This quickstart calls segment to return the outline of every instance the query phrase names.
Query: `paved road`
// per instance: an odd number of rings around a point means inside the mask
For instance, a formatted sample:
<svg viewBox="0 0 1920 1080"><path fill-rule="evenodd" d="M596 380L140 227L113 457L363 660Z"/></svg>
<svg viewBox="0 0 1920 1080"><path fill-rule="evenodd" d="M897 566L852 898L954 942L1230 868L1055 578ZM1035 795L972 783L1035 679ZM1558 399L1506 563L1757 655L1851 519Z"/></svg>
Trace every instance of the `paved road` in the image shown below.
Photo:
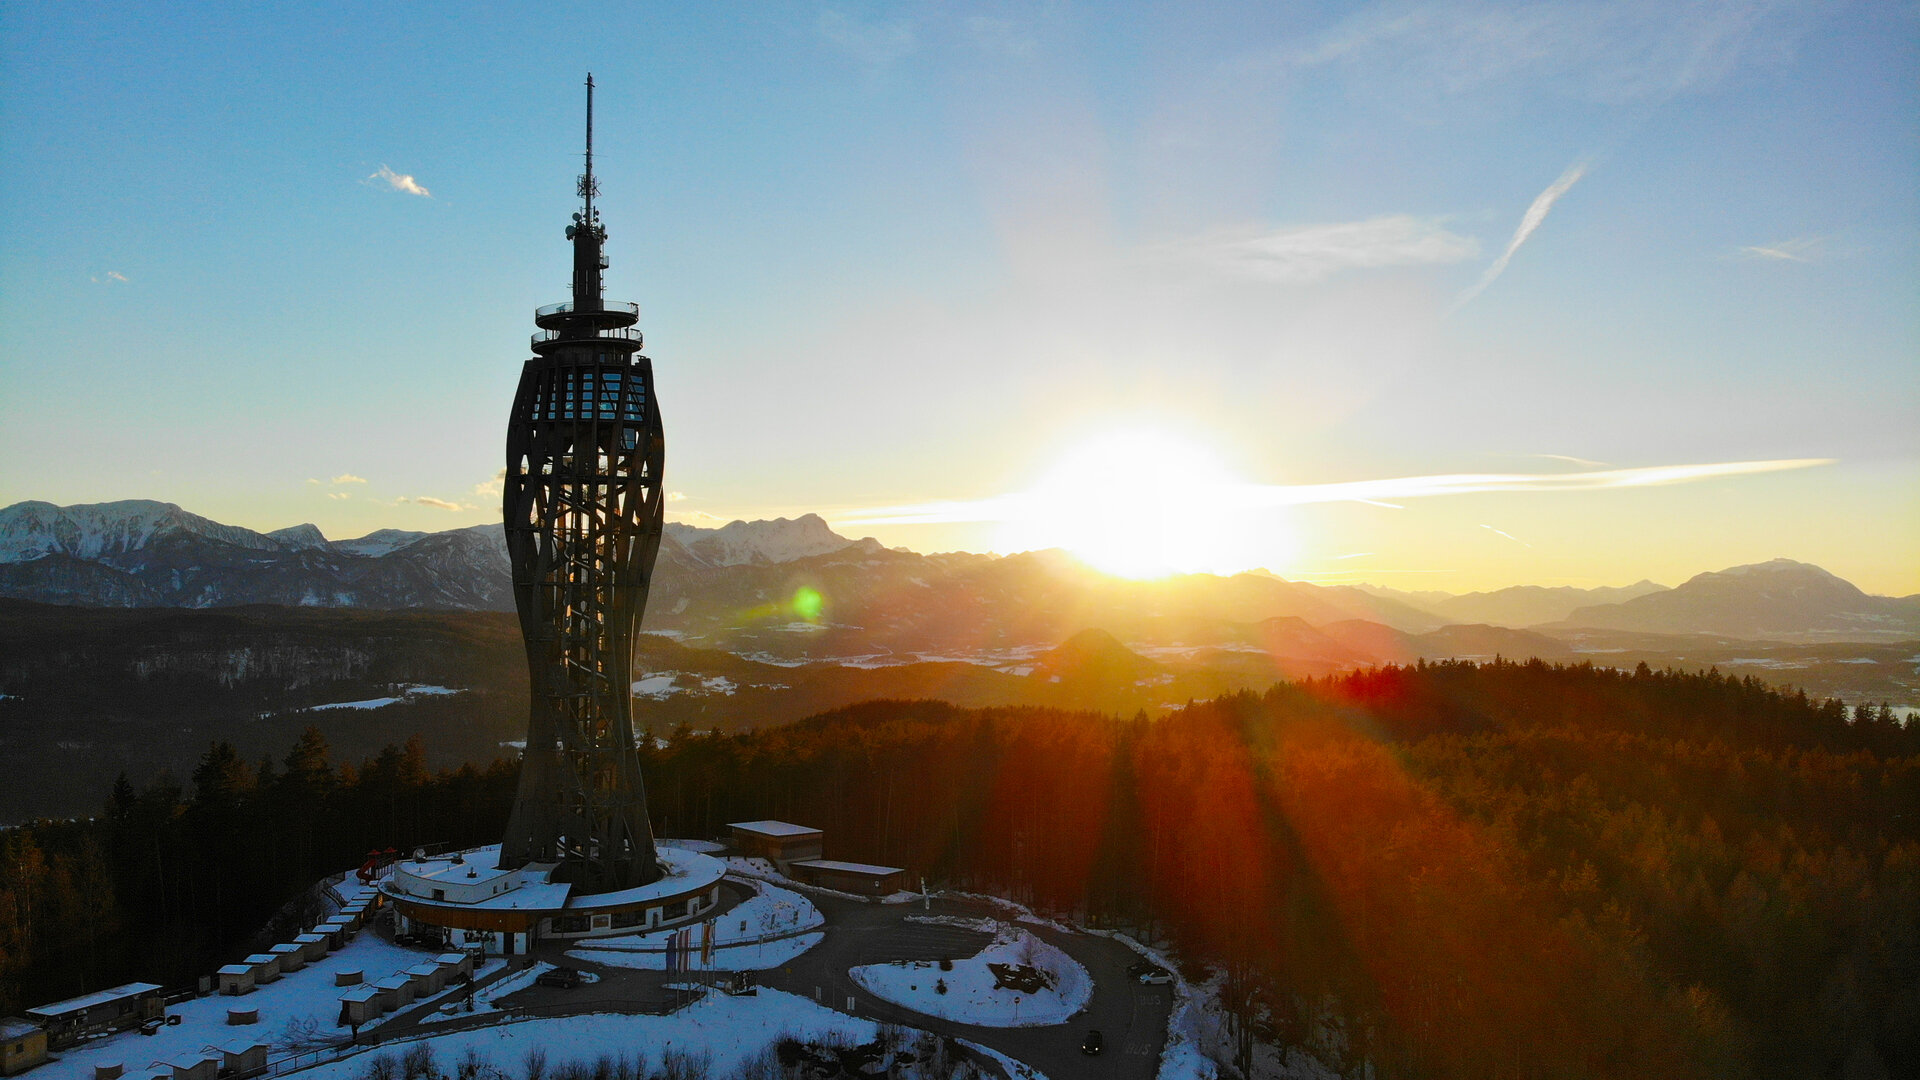
<svg viewBox="0 0 1920 1080"><path fill-rule="evenodd" d="M927 1017L870 995L847 976L847 969L878 963L969 958L992 939L972 929L906 921L907 915L930 915L921 903L887 905L807 894L828 918L823 941L778 969L753 971L757 984L816 999L831 1010L848 1011L869 1020L885 1020L979 1043L1041 1070L1051 1080L1151 1080L1159 1069L1172 993L1166 986L1140 986L1126 971L1139 957L1132 948L1089 934L1066 934L1037 925L1029 928L1079 961L1092 976L1092 1000L1072 1020L1044 1028L988 1028ZM511 995L509 1009L557 1007L589 1012L604 1001L665 1001L665 983L685 980L684 974L606 967L565 956L563 946L537 948L534 958L593 972L600 980L576 990L536 987ZM930 914L1004 918L1003 912L977 900L934 899ZM418 1029L410 1014L377 1028L386 1039ZM1080 1052L1089 1028L1099 1028L1107 1049L1095 1058ZM462 1022L441 1022L433 1030L456 1030Z"/></svg>
<svg viewBox="0 0 1920 1080"><path fill-rule="evenodd" d="M783 968L760 973L760 983L811 997L818 987L823 1004L844 1011L850 996L858 1016L893 1021L978 1042L1038 1068L1052 1080L1113 1078L1117 1080L1151 1080L1157 1070L1171 1004L1170 988L1141 986L1125 971L1139 956L1129 948L1106 938L1028 927L1084 965L1092 976L1094 991L1087 1009L1059 1026L1020 1028L993 1028L947 1022L895 1006L862 990L846 975L849 967L902 960L931 960L972 955L991 940L988 935L958 928L906 922L906 915L927 914L921 904L885 906L811 895L829 921L824 941ZM931 914L999 917L995 908L981 903L935 900ZM1090 1058L1079 1050L1089 1028L1102 1031L1106 1052Z"/></svg>
<svg viewBox="0 0 1920 1080"><path fill-rule="evenodd" d="M1126 946L1102 937L1028 927L1084 965L1093 979L1093 993L1087 1008L1065 1023L1047 1027L999 1028L953 1023L898 1007L864 991L846 974L850 967L886 962L967 957L989 944L990 935L962 928L906 921L908 916L929 914L1004 918L1003 912L981 902L934 899L930 912L921 904L881 905L809 893L827 919L822 943L780 968L754 973L758 984L815 999L827 1007L856 1014L867 1019L894 1022L976 1042L1036 1067L1051 1080L1150 1080L1156 1075L1171 1005L1171 988L1140 986L1125 970L1139 956ZM509 1006L591 1011L604 1002L649 1003L672 997L663 985L687 976L598 965L565 956L562 946L537 948L535 958L594 972L600 980L572 991L537 986L511 995ZM419 1030L416 1015L408 1014L376 1029L384 1039ZM1098 1056L1083 1055L1080 1048L1089 1028L1102 1031L1106 1050ZM454 1020L430 1025L434 1031L454 1030L466 1024Z"/></svg>

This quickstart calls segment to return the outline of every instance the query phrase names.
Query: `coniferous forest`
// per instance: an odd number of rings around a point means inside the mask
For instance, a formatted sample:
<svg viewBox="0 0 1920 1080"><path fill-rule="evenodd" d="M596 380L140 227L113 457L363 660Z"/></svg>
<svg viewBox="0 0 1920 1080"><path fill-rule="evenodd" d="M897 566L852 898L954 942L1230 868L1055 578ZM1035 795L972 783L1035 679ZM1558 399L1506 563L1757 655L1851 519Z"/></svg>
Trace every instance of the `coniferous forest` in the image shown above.
<svg viewBox="0 0 1920 1080"><path fill-rule="evenodd" d="M726 735L677 730L642 748L653 820L661 836L717 836L729 821L777 817L826 829L829 856L903 865L937 885L998 892L1089 922L1138 928L1173 941L1187 964L1219 966L1243 1036L1308 1044L1337 1065L1368 1061L1389 1077L1775 1077L1920 1074L1920 732L1879 709L1818 700L1713 673L1627 672L1537 662L1393 666L1198 703L1159 720L1035 709L966 710L936 702L872 702L773 729ZM38 823L0 834L0 1012L134 978L182 984L241 953L319 877L357 865L369 849L472 845L498 839L518 771L513 761L432 773L417 738L359 763L335 760L320 732L311 729L282 758L248 762L223 743L210 744L190 777L114 787L93 820Z"/></svg>

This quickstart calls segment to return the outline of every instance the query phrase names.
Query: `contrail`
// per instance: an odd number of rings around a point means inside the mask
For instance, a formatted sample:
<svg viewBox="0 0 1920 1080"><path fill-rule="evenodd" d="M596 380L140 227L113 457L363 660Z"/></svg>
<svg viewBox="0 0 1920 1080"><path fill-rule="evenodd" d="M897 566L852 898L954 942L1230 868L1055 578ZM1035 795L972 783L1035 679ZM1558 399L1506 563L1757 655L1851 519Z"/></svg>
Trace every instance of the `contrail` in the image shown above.
<svg viewBox="0 0 1920 1080"><path fill-rule="evenodd" d="M1519 544L1524 547L1531 548L1532 545L1515 537L1509 533L1490 525L1482 523L1480 527L1491 531L1509 540Z"/></svg>
<svg viewBox="0 0 1920 1080"><path fill-rule="evenodd" d="M1448 311L1456 310L1476 297L1502 274L1519 248L1543 222L1556 201L1563 195L1583 176L1588 166L1585 162L1578 162L1569 168L1532 202L1506 248L1475 283L1459 295Z"/></svg>

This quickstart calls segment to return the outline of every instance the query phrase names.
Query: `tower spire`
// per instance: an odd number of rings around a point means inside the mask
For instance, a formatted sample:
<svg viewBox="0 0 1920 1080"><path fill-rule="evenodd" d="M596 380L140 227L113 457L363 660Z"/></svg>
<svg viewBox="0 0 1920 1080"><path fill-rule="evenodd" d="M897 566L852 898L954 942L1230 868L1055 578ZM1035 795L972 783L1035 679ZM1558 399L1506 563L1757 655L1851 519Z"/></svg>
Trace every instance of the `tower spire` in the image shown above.
<svg viewBox="0 0 1920 1080"><path fill-rule="evenodd" d="M583 199L583 215L589 223L593 221L593 197L598 194L593 174L593 97L594 82L591 73L587 74L586 85L585 170L579 181L579 192Z"/></svg>
<svg viewBox="0 0 1920 1080"><path fill-rule="evenodd" d="M607 266L602 247L607 235L594 206L594 200L599 191L592 169L592 112L594 83L590 72L586 81L587 96L585 170L578 178L577 189L582 201L582 209L573 215L573 223L565 233L574 245L574 268L572 280L573 303L578 311L596 311L602 308L602 272Z"/></svg>

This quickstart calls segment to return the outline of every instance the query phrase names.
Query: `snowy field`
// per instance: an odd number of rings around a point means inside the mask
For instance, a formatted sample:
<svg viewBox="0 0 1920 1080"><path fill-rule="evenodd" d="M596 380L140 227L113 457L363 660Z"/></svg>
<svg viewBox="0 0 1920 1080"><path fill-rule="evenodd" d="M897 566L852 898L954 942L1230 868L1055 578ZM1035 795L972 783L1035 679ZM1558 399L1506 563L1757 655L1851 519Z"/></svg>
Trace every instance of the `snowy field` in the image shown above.
<svg viewBox="0 0 1920 1080"><path fill-rule="evenodd" d="M969 928L993 929L995 940L974 957L953 960L951 971L943 971L936 962L903 962L855 967L848 973L860 987L883 999L922 1014L963 1023L995 1027L1051 1026L1062 1023L1085 1008L1092 995L1092 981L1085 968L1059 949L1018 926L998 922L972 926L972 921L934 918L917 921L969 924ZM1030 994L996 986L996 978L987 965L994 963L1030 966L1050 976L1052 985Z"/></svg>
<svg viewBox="0 0 1920 1080"><path fill-rule="evenodd" d="M712 964L696 964L700 970L740 971L776 968L820 943L822 933L801 933L824 925L825 918L805 896L762 880L746 882L756 894L713 920L714 948ZM663 930L645 934L591 939L566 954L576 959L613 966L646 970L665 970L665 947L676 931ZM700 945L704 926L695 926L692 936L694 946ZM766 941L772 935L794 935Z"/></svg>
<svg viewBox="0 0 1920 1080"><path fill-rule="evenodd" d="M162 1027L156 1035L146 1037L133 1030L60 1052L59 1060L34 1069L33 1076L42 1080L92 1080L94 1065L118 1062L130 1075L157 1062L163 1063L200 1056L202 1048L240 1042L270 1043L269 1058L277 1058L305 1043L344 1037L349 1030L338 1026L340 995L352 988L334 986L335 971L362 969L364 986L430 960L439 953L398 947L365 929L344 948L243 996L231 997L217 994L168 1007L168 1013L182 1017L179 1025ZM226 1020L229 1007L259 1010L258 1024L228 1027ZM502 961L494 959L476 973L476 978L501 967Z"/></svg>
<svg viewBox="0 0 1920 1080"><path fill-rule="evenodd" d="M677 693L691 694L695 696L732 695L738 690L736 684L726 676L705 676L674 671L665 671L652 674L633 682L630 688L633 696L663 701ZM697 688L691 685L679 685L683 683L697 684Z"/></svg>
<svg viewBox="0 0 1920 1080"><path fill-rule="evenodd" d="M401 695L347 702L332 703L310 706L307 711L320 711L344 709L366 710L382 708L421 696L443 696L464 693L464 690L431 685L405 684L399 687Z"/></svg>
<svg viewBox="0 0 1920 1080"><path fill-rule="evenodd" d="M743 1075L782 1038L790 1037L808 1041L871 1042L878 1032L874 1023L827 1010L804 998L763 988L754 996L737 998L717 993L671 1016L584 1015L523 1021L445 1034L422 1041L402 1041L299 1073L310 1080L361 1080L382 1053L397 1061L413 1046L431 1049L438 1070L452 1074L469 1052L510 1076L524 1076L529 1051L542 1050L549 1076L573 1061L590 1065L601 1057L641 1057L647 1070L657 1070L669 1053L709 1059L712 1077Z"/></svg>

